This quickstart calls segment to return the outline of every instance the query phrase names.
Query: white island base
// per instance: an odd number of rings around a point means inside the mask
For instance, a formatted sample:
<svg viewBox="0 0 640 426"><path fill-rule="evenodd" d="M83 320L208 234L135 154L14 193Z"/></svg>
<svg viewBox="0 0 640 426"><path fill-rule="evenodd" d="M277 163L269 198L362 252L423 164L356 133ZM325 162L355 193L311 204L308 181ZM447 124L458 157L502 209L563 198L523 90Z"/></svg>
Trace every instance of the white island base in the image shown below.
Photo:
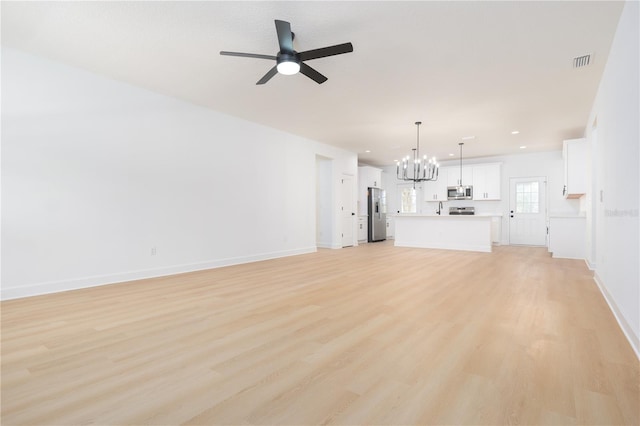
<svg viewBox="0 0 640 426"><path fill-rule="evenodd" d="M460 215L452 216L446 215L398 214L395 218L395 246L404 247L429 248L485 252L492 252L491 225L492 216L470 215Z"/></svg>

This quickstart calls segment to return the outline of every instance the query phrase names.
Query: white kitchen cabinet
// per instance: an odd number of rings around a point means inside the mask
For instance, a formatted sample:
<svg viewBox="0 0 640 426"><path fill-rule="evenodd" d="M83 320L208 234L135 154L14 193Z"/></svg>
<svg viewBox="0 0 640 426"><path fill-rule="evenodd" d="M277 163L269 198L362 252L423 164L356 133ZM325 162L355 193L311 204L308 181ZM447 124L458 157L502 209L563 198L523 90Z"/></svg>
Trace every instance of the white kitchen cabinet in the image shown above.
<svg viewBox="0 0 640 426"><path fill-rule="evenodd" d="M368 228L367 217L365 216L359 216L358 218L357 231L357 238L359 242L366 242L368 238Z"/></svg>
<svg viewBox="0 0 640 426"><path fill-rule="evenodd" d="M359 177L359 181L365 188L372 187L381 188L382 183L382 170L380 169L368 166L363 166L358 168Z"/></svg>
<svg viewBox="0 0 640 426"><path fill-rule="evenodd" d="M500 244L501 240L502 228L502 216L493 216L491 220L491 238L492 244Z"/></svg>
<svg viewBox="0 0 640 426"><path fill-rule="evenodd" d="M586 218L582 216L549 216L549 241L548 250L552 253L552 257L556 258L585 259L586 231Z"/></svg>
<svg viewBox="0 0 640 426"><path fill-rule="evenodd" d="M563 140L564 179L563 197L568 198L579 198L586 194L587 189L588 145L586 139L582 139Z"/></svg>
<svg viewBox="0 0 640 426"><path fill-rule="evenodd" d="M424 182L423 187L423 198L425 202L438 201L447 201L448 171L449 168L441 167L438 174L438 180L434 181L428 181Z"/></svg>
<svg viewBox="0 0 640 426"><path fill-rule="evenodd" d="M392 239L394 238L395 230L395 221L393 216L387 216L386 219L386 238L388 239Z"/></svg>
<svg viewBox="0 0 640 426"><path fill-rule="evenodd" d="M460 166L451 166L447 168L447 178L448 186L456 186L460 185ZM463 165L462 170L462 185L466 186L468 185L472 185L473 177L473 171L472 166L468 165L467 166Z"/></svg>
<svg viewBox="0 0 640 426"><path fill-rule="evenodd" d="M358 168L358 193L359 215L367 215L367 189L370 187L382 188L382 170L380 169L369 166L363 166Z"/></svg>
<svg viewBox="0 0 640 426"><path fill-rule="evenodd" d="M473 186L473 200L501 200L501 163L496 163L494 164L481 164L473 166L472 182Z"/></svg>

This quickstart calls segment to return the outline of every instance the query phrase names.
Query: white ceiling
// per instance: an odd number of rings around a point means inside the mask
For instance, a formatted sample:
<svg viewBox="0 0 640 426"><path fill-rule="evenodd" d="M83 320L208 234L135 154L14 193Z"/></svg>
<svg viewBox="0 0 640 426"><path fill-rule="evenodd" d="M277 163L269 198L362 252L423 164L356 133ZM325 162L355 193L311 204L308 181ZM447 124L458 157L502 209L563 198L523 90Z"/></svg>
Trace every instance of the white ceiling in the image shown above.
<svg viewBox="0 0 640 426"><path fill-rule="evenodd" d="M421 120L420 139L422 151L442 159L457 158L461 137L476 136L464 145L465 158L526 152L519 147L526 144L527 152L560 149L562 139L582 136L624 2L515 2L328 2L260 2L2 2L2 45L27 51L216 110L359 153L360 163L384 166L409 153L416 143L416 121ZM220 49L274 55L278 49L273 19L290 21L295 37L294 48L301 51L352 41L355 52L311 61L310 65L329 78L322 86L300 74L292 76L277 75L263 87L254 85L273 65L268 60L220 56ZM591 66L573 70L573 57L593 53Z"/></svg>

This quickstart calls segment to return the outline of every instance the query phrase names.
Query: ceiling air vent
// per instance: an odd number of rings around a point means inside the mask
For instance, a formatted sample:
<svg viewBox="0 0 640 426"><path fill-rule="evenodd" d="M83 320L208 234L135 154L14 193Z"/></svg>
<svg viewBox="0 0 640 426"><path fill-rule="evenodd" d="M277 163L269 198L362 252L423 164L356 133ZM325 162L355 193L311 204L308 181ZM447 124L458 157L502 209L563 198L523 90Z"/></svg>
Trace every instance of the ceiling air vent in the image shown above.
<svg viewBox="0 0 640 426"><path fill-rule="evenodd" d="M590 65L591 59L591 54L581 56L573 58L573 68L581 68Z"/></svg>

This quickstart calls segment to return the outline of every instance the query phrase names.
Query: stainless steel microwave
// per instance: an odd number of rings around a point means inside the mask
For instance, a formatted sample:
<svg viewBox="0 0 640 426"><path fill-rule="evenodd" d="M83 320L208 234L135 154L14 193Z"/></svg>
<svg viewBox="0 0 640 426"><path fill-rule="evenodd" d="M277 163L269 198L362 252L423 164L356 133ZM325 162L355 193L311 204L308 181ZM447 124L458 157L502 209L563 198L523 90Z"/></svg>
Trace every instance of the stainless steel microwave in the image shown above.
<svg viewBox="0 0 640 426"><path fill-rule="evenodd" d="M447 188L448 200L471 200L473 197L473 186L464 186L460 187L456 186L450 186Z"/></svg>

